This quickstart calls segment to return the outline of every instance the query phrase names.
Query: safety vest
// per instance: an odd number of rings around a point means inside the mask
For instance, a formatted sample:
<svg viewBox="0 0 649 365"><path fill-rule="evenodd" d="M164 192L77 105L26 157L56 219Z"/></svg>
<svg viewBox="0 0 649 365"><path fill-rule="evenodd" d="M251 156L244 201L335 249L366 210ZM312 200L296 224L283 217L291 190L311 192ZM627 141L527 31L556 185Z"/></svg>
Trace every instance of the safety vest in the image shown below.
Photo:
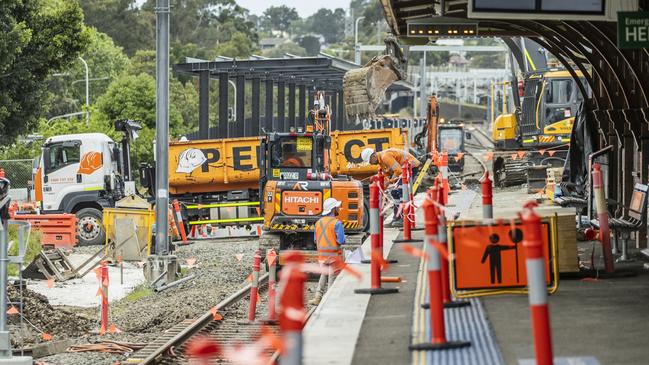
<svg viewBox="0 0 649 365"><path fill-rule="evenodd" d="M417 167L421 164L416 158L409 153L403 150L395 148L390 148L385 150L378 153L379 164L384 172L389 176L396 176L401 174L401 167L406 160L410 161L413 167Z"/></svg>
<svg viewBox="0 0 649 365"><path fill-rule="evenodd" d="M316 244L318 252L318 260L321 262L325 262L330 261L333 257L337 256L342 258L342 251L336 239L335 227L337 220L337 218L330 216L326 216L319 219L316 223L315 228Z"/></svg>

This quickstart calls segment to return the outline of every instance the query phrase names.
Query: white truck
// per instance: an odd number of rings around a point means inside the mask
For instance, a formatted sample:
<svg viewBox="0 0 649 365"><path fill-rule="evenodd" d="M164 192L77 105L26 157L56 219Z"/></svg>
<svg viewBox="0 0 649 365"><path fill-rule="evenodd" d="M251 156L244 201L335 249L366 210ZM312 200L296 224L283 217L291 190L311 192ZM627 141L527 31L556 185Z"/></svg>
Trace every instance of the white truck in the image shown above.
<svg viewBox="0 0 649 365"><path fill-rule="evenodd" d="M41 214L60 213L74 213L78 219L78 241L80 245L102 244L105 240L105 232L102 222L102 211L104 207L113 207L116 201L135 193L135 184L132 178L130 162L129 142L137 137L137 130L142 129L137 122L127 120L114 122L116 130L125 132L120 146L105 134L99 133L74 134L54 136L49 138L44 142L41 155L34 174L34 200L40 203Z"/></svg>

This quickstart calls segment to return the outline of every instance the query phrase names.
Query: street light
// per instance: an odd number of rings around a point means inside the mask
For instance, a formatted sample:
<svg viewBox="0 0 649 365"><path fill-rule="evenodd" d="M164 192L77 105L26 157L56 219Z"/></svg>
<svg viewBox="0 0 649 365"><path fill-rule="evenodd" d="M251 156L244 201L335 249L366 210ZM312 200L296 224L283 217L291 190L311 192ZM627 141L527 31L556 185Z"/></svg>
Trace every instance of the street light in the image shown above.
<svg viewBox="0 0 649 365"><path fill-rule="evenodd" d="M354 34L355 40L354 44L355 48L355 63L359 65L360 65L361 61L361 54L358 42L358 29L359 21L366 18L363 16L356 18L355 23Z"/></svg>
<svg viewBox="0 0 649 365"><path fill-rule="evenodd" d="M85 84L86 102L86 106L88 112L89 110L89 69L86 61L80 56L79 55L79 60L83 63L85 70ZM89 113L87 113L86 116L86 121L88 124L89 120Z"/></svg>

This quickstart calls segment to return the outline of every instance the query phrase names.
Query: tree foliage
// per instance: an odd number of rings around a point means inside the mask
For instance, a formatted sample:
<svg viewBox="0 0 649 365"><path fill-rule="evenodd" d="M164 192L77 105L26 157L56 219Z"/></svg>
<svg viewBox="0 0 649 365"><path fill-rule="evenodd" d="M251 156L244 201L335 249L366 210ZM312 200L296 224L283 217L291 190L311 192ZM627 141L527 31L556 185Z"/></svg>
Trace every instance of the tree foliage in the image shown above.
<svg viewBox="0 0 649 365"><path fill-rule="evenodd" d="M279 6L272 6L266 9L263 14L263 18L262 22L268 26L269 30L275 30L284 32L288 31L292 23L300 18L295 8L289 7L285 5Z"/></svg>
<svg viewBox="0 0 649 365"><path fill-rule="evenodd" d="M335 43L340 41L344 38L345 20L345 9L339 8L332 10L324 8L321 8L314 14L310 16L305 20L307 27L311 32L322 35L327 43Z"/></svg>
<svg viewBox="0 0 649 365"><path fill-rule="evenodd" d="M282 58L286 54L291 54L297 56L306 56L307 54L306 50L297 44L293 42L287 42L276 47L269 49L263 51L263 56L273 58Z"/></svg>
<svg viewBox="0 0 649 365"><path fill-rule="evenodd" d="M138 0L79 0L85 16L85 22L111 37L117 45L121 46L128 55L133 55L138 49L149 49L154 47L155 36L154 29L155 19L152 11L144 11L138 7Z"/></svg>
<svg viewBox="0 0 649 365"><path fill-rule="evenodd" d="M42 112L47 89L44 81L50 73L66 68L84 49L88 42L88 34L84 29L82 12L78 4L72 1L3 0L0 4L0 132L0 144L11 143L17 135L30 131L35 127L39 116Z"/></svg>

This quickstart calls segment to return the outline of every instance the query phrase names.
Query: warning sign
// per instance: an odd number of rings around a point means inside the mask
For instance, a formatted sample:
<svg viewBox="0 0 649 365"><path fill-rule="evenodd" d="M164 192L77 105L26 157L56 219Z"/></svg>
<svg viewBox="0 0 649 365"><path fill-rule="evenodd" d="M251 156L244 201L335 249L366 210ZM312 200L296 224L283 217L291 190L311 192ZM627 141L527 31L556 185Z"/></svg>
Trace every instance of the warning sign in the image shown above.
<svg viewBox="0 0 649 365"><path fill-rule="evenodd" d="M523 245L523 230L520 222L516 224L453 226L451 235L452 241L453 265L455 290L473 290L507 288L524 288L527 283L525 257ZM542 222L542 233L546 270L546 281L549 286L552 282L551 268L550 233L550 223Z"/></svg>
<svg viewBox="0 0 649 365"><path fill-rule="evenodd" d="M309 137L298 137L297 140L297 151L311 151L312 149L312 139Z"/></svg>

